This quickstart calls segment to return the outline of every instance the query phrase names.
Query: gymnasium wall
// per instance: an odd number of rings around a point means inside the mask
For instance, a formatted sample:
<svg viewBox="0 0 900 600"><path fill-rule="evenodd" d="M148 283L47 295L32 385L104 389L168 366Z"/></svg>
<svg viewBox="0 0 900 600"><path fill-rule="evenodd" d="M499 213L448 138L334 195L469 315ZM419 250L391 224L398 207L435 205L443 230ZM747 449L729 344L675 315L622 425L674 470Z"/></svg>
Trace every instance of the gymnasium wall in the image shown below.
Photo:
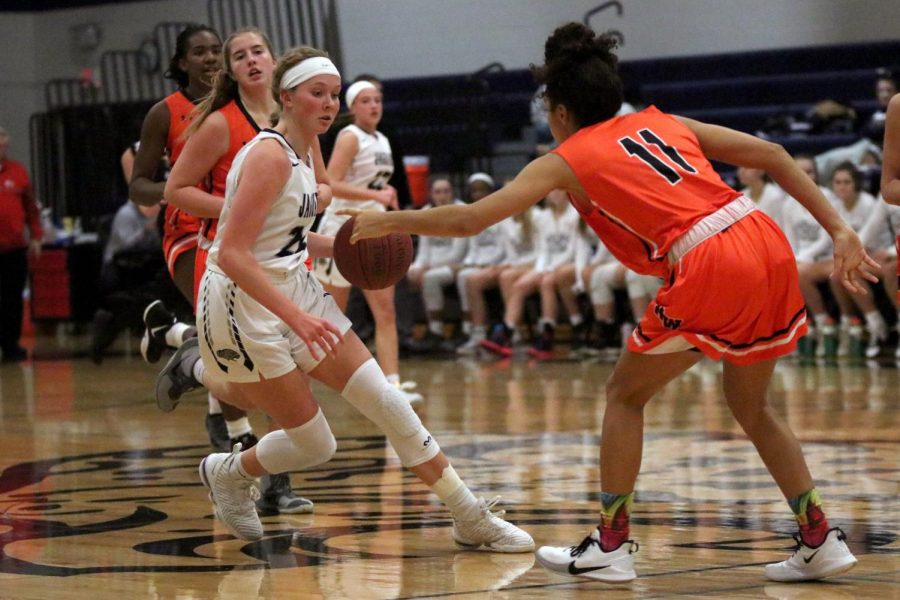
<svg viewBox="0 0 900 600"><path fill-rule="evenodd" d="M366 71L388 78L470 72L496 60L513 70L541 60L542 42L558 23L581 19L587 11L605 2L588 0L337 0L345 72L350 76ZM625 60L896 39L900 14L899 0L621 0L622 15L611 5L590 21L598 29L617 29L625 37L620 56ZM77 77L80 67L95 64L102 50L135 49L158 21L206 20L207 0L158 0L36 13L0 13L0 48L4 61L0 74L0 122L14 137L12 153L28 162L28 116L43 109L43 83L52 78ZM99 47L92 53L74 52L70 37L70 27L89 22L97 23L103 31Z"/></svg>

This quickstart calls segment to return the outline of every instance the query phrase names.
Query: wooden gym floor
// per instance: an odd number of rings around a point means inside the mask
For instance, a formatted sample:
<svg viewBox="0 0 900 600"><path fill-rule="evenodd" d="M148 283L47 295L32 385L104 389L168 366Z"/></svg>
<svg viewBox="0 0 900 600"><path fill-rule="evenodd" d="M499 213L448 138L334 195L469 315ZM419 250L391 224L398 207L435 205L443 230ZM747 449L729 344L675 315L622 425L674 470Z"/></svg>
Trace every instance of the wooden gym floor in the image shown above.
<svg viewBox="0 0 900 600"><path fill-rule="evenodd" d="M266 538L257 544L235 541L214 518L197 474L197 464L209 451L203 426L205 395L193 394L172 414L159 413L151 396L155 368L122 351L99 366L78 357L80 340L37 339L38 360L0 368L0 598L31 599L368 598L656 598L687 597L809 599L900 598L900 471L900 382L894 365L800 366L788 360L778 366L771 400L800 437L832 523L843 528L860 563L851 573L824 583L785 585L765 581L761 565L787 557L794 525L786 503L722 403L719 365L703 363L668 386L647 408L644 458L632 528L639 545L637 581L616 586L554 575L535 565L532 554L506 555L461 551L451 542L449 515L425 487L403 471L377 431L333 392L315 388L340 445L331 463L292 476L295 488L317 504L313 515L265 517ZM563 359L548 362L408 359L403 362L404 376L416 380L427 399L419 412L470 487L488 499L501 494L508 518L531 532L537 544L576 545L598 520L598 444L609 361L582 362ZM262 416L252 416L257 431L266 426Z"/></svg>

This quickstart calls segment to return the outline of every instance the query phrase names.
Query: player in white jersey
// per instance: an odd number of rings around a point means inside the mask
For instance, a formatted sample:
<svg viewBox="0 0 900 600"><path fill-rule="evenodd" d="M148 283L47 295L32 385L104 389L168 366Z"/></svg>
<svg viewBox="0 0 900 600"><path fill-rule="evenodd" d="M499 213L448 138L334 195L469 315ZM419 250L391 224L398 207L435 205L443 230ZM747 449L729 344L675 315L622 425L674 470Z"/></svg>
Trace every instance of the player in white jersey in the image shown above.
<svg viewBox="0 0 900 600"><path fill-rule="evenodd" d="M248 405L265 411L283 428L263 436L255 446L243 452L237 443L231 453L210 454L199 466L201 481L210 491L216 514L236 537L246 540L260 539L265 533L254 506L255 479L266 475L303 469L330 460L336 449L336 440L309 387L308 376L334 389L382 430L403 463L436 493L449 508L454 519L453 536L459 545L501 552L526 552L534 549L531 536L490 512L496 501L476 500L399 390L390 383L335 302L305 267L305 249L314 257L330 256L334 238L307 233L315 215L318 192L310 153L317 136L328 130L339 108L340 76L332 62L320 51L310 48L292 49L280 59L275 74L283 112L274 130L260 133L236 157L227 179L226 198L199 295L198 323L202 360L184 361L184 369L192 371L197 363L208 365L206 374L228 381Z"/></svg>
<svg viewBox="0 0 900 600"><path fill-rule="evenodd" d="M363 80L352 84L346 91L346 103L355 121L339 132L328 166L328 171L335 197L322 219L317 232L326 235L335 235L348 217L336 214L337 209L354 208L365 210L398 209L396 190L387 183L394 171L393 157L389 140L376 129L383 115L382 94L373 82ZM394 297L394 286L379 290L362 290L374 318L376 354L389 379L411 403L421 402L422 395L413 391L415 382L401 382L399 372L399 345ZM342 310L346 309L352 285L342 276L332 258L321 258L315 261L314 274L332 295Z"/></svg>

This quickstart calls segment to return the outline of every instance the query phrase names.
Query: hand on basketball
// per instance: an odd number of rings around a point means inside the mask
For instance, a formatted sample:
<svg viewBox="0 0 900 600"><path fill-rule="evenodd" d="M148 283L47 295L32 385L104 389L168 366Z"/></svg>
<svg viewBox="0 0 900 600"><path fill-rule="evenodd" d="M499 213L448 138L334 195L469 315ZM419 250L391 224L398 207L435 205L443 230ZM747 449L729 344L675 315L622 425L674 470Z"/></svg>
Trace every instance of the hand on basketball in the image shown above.
<svg viewBox="0 0 900 600"><path fill-rule="evenodd" d="M880 270L880 265L867 254L858 236L850 228L833 235L834 249L834 266L833 277L839 277L844 287L852 293L868 294L864 281L878 282L877 274Z"/></svg>
<svg viewBox="0 0 900 600"><path fill-rule="evenodd" d="M336 357L337 347L343 340L343 336L339 329L332 323L326 320L315 317L307 313L298 311L297 317L288 323L291 328L307 346L313 359L319 361L321 357L316 348L323 350L327 356Z"/></svg>
<svg viewBox="0 0 900 600"><path fill-rule="evenodd" d="M386 224L385 213L376 211L365 211L357 209L340 209L336 214L352 217L356 217L354 224L354 228L350 238L350 243L354 244L360 240L381 237L391 233L388 229Z"/></svg>

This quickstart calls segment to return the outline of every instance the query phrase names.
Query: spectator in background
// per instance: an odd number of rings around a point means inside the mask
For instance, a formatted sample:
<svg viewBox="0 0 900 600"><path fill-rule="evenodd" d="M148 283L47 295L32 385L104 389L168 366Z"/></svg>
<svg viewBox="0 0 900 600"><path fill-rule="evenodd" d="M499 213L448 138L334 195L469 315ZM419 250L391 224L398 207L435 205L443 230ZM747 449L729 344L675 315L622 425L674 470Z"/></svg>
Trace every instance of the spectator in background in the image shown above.
<svg viewBox="0 0 900 600"><path fill-rule="evenodd" d="M43 233L40 223L39 206L35 198L28 174L23 164L8 158L9 136L6 130L0 127L0 347L3 362L17 362L27 358L27 351L19 345L21 335L23 312L23 296L28 268L27 252L36 257L40 254ZM29 231L29 238L25 236L26 224Z"/></svg>
<svg viewBox="0 0 900 600"><path fill-rule="evenodd" d="M840 164L848 161L861 170L864 177L871 180L880 169L884 134L885 120L888 103L897 90L897 84L890 72L886 70L880 70L875 83L874 91L878 107L860 130L860 139L852 144L831 149L816 156L817 171L824 180L829 180L833 172ZM876 185L866 190L877 194L877 177Z"/></svg>
<svg viewBox="0 0 900 600"><path fill-rule="evenodd" d="M466 338L460 345L465 345L473 332L473 325L471 309L469 302L468 281L470 277L486 268L502 264L506 257L506 247L503 223L497 223L470 238L467 252L461 268L457 273L456 284L461 306L462 316L462 331ZM479 201L495 190L495 181L489 174L482 172L475 172L467 180L467 198L469 203L474 203Z"/></svg>
<svg viewBox="0 0 900 600"><path fill-rule="evenodd" d="M159 252L161 241L157 221L161 205L139 206L128 199L117 211L111 224L110 235L104 249L100 277L101 306L94 315L91 355L93 362L101 364L104 352L114 341L121 330L131 325L138 326L141 322L141 316L148 297L153 296L159 273L165 264ZM123 175L128 182L131 176L136 148L134 144L125 150L120 159Z"/></svg>
<svg viewBox="0 0 900 600"><path fill-rule="evenodd" d="M878 105L877 109L863 126L861 132L863 136L879 146L883 146L885 130L885 122L888 106L891 99L898 91L897 83L891 72L884 70L880 70L875 85L875 94Z"/></svg>
<svg viewBox="0 0 900 600"><path fill-rule="evenodd" d="M755 203L757 207L784 230L783 212L785 203L785 193L776 184L772 183L766 173L760 169L744 167L738 167L737 176L742 188L741 192Z"/></svg>
<svg viewBox="0 0 900 600"><path fill-rule="evenodd" d="M428 328L424 338L410 341L410 349L417 352L439 350L444 341L444 287L454 284L456 275L468 250L468 238L420 236L415 260L408 270L407 279L412 287L421 292L427 316ZM430 203L425 208L456 203L462 204L462 201L454 198L454 189L448 177L437 176L432 179L430 190Z"/></svg>
<svg viewBox="0 0 900 600"><path fill-rule="evenodd" d="M887 334L887 328L883 317L877 309L871 295L849 294L830 278L833 267L833 259L823 258L832 247L828 238L822 238L806 246L798 265L800 287L809 313L813 318L817 341L816 356L828 358L856 354L862 354L862 343L863 325L857 315L857 308L865 319L870 338L876 340L876 346L883 344ZM861 231L875 208L876 200L862 189L862 177L852 163L844 162L835 169L831 178L831 191L836 200L834 205L839 215L857 232ZM827 281L840 311L840 324L837 329L831 317L827 312L818 284Z"/></svg>

